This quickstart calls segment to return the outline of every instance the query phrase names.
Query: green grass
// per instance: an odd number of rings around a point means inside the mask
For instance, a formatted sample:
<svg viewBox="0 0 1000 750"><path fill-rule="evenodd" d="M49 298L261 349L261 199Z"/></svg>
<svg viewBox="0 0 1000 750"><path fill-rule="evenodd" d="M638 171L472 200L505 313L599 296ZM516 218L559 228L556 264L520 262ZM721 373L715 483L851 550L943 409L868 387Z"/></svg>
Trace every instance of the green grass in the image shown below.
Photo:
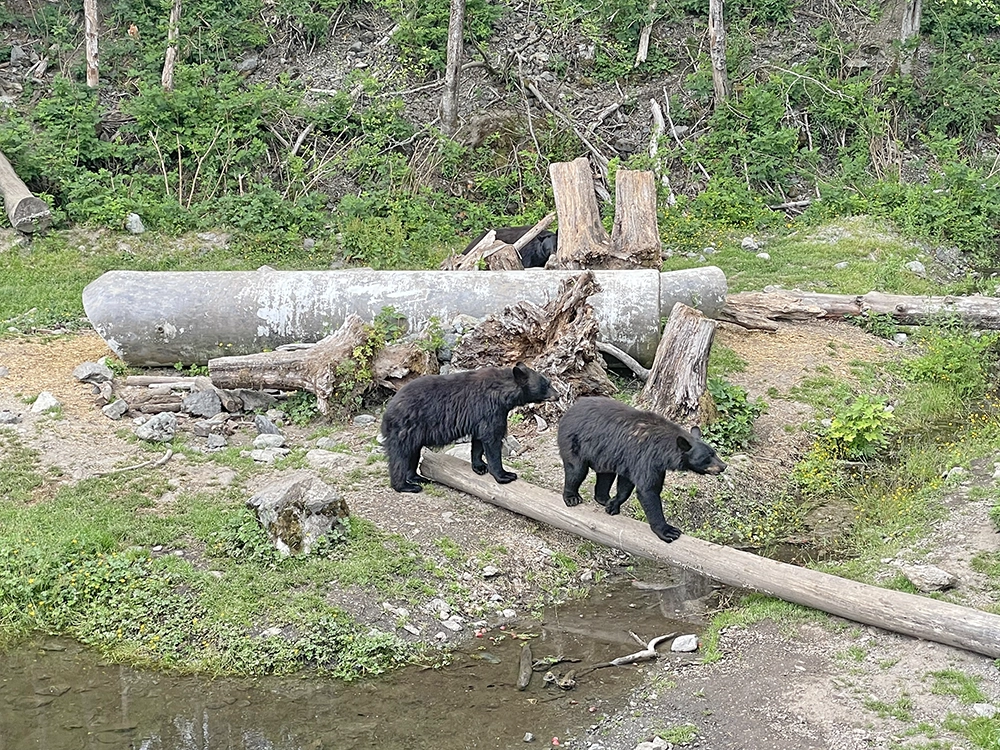
<svg viewBox="0 0 1000 750"><path fill-rule="evenodd" d="M248 674L287 673L308 667L346 679L375 674L418 657L418 650L390 634L361 626L325 599L331 588L365 590L381 597L423 600L433 593L426 580L437 570L410 542L379 530L370 523L352 517L347 542L327 547L326 554L297 559L279 557L233 487L217 495L181 496L166 508L153 505L169 488L164 474L89 479L70 485L53 483L40 469L36 453L24 447L13 434L0 432L0 493L7 499L0 506L0 635L6 643L35 631L70 635L111 658L159 667ZM184 556L153 554L153 547L185 550ZM282 637L261 637L258 632L273 626L281 629Z"/></svg>

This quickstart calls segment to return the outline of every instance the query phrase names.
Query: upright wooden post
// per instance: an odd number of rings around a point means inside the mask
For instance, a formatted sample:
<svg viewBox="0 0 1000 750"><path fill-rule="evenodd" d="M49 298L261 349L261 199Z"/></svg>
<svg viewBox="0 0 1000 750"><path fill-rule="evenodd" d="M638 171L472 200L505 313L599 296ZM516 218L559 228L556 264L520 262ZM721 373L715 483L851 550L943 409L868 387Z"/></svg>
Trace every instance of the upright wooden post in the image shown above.
<svg viewBox="0 0 1000 750"><path fill-rule="evenodd" d="M734 587L753 590L868 625L964 649L995 658L1000 657L1000 615L990 613L931 598L869 585L807 568L795 566L684 535L668 545L653 535L647 524L624 516L608 516L597 503L566 507L560 495L520 480L502 486L491 477L475 475L468 461L444 454L425 451L419 471L423 476L532 519L595 542L665 564L679 566Z"/></svg>
<svg viewBox="0 0 1000 750"><path fill-rule="evenodd" d="M662 263L661 242L658 230L656 187L653 172L619 169L616 173L616 198L615 215L611 238L612 253L618 257L626 257L640 267L659 269Z"/></svg>
<svg viewBox="0 0 1000 750"><path fill-rule="evenodd" d="M97 0L83 0L86 65L87 85L91 88L96 88L99 83L99 62L98 39L99 30L97 12Z"/></svg>
<svg viewBox="0 0 1000 750"><path fill-rule="evenodd" d="M571 162L551 163L549 169L557 215L560 221L557 251L552 267L563 269L580 269L592 267L591 261L605 257L610 249L610 238L602 224L594 190L594 184L589 162L586 157L580 157Z"/></svg>
<svg viewBox="0 0 1000 750"><path fill-rule="evenodd" d="M446 55L446 65L444 89L442 94L441 111L442 129L450 136L454 136L458 128L458 98L463 51L463 31L466 0L451 0Z"/></svg>
<svg viewBox="0 0 1000 750"><path fill-rule="evenodd" d="M707 363L717 323L693 308L679 302L674 305L665 327L648 378L636 402L639 407L653 411L671 420L687 426L700 425L702 421L701 406L707 383Z"/></svg>
<svg viewBox="0 0 1000 750"><path fill-rule="evenodd" d="M163 89L169 91L173 90L173 77L177 54L177 41L179 30L179 21L181 10L181 0L174 0L168 23L168 34L164 65L161 76L161 84Z"/></svg>
<svg viewBox="0 0 1000 750"><path fill-rule="evenodd" d="M726 62L726 35L724 19L724 0L709 0L709 40L715 107L720 108L731 94Z"/></svg>

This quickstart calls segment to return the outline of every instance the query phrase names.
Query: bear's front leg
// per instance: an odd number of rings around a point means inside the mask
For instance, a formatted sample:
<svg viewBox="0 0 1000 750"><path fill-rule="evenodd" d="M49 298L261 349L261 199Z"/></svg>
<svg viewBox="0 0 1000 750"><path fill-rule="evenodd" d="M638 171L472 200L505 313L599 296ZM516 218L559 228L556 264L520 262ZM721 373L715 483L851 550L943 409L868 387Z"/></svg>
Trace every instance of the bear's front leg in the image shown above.
<svg viewBox="0 0 1000 750"><path fill-rule="evenodd" d="M564 482L563 499L566 506L572 507L578 505L583 501L579 493L579 489L586 476L589 467L584 463L578 464L571 460L564 459Z"/></svg>
<svg viewBox="0 0 1000 750"><path fill-rule="evenodd" d="M503 468L501 451L502 441L501 439L482 440L482 445L489 473L493 476L497 483L504 484L509 483L517 479L517 473L507 471Z"/></svg>
<svg viewBox="0 0 1000 750"><path fill-rule="evenodd" d="M634 485L629 479L622 475L618 475L616 494L614 498L610 500L606 507L606 512L611 515L616 515L620 513L620 508L629 497L634 489Z"/></svg>
<svg viewBox="0 0 1000 750"><path fill-rule="evenodd" d="M680 529L667 523L664 518L660 493L662 489L662 480L657 488L648 489L639 488L638 498L651 528L655 535L665 542L669 543L677 539L682 534Z"/></svg>

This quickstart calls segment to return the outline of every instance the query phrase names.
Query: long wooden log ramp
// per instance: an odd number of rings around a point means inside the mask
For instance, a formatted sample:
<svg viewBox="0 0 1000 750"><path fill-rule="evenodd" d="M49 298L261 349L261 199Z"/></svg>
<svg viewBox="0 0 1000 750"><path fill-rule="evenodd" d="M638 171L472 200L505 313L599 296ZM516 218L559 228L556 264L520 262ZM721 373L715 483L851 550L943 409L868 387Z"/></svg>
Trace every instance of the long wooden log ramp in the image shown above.
<svg viewBox="0 0 1000 750"><path fill-rule="evenodd" d="M939 600L865 584L703 541L686 534L668 545L654 536L647 524L621 516L610 517L595 503L568 508L558 494L521 481L499 486L490 476L476 476L467 460L425 450L420 472L423 476L532 519L628 553L691 570L728 585L754 590L794 603L804 605L857 622L995 657L1000 657L1000 616Z"/></svg>

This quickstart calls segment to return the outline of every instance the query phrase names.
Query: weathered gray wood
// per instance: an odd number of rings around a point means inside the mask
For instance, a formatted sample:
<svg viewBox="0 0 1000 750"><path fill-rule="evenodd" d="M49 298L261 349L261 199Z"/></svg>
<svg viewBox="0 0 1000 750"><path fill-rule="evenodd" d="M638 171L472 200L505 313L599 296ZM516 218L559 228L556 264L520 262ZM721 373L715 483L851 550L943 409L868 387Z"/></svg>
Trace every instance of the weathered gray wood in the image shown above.
<svg viewBox="0 0 1000 750"><path fill-rule="evenodd" d="M753 590L868 625L972 651L995 658L1000 657L1000 616L939 600L865 584L718 545L686 535L667 545L653 535L647 524L621 516L608 516L596 503L567 508L558 494L520 480L506 485L497 484L491 477L475 475L468 462L452 456L426 451L419 472L426 477L532 519L595 542L662 563L679 566L731 586Z"/></svg>
<svg viewBox="0 0 1000 750"><path fill-rule="evenodd" d="M668 419L686 426L700 425L704 421L701 408L707 382L707 364L717 323L684 303L676 303L665 326L650 373L636 402L637 406L655 412Z"/></svg>
<svg viewBox="0 0 1000 750"><path fill-rule="evenodd" d="M859 315L865 312L889 315L898 323L910 325L928 324L949 317L957 318L973 327L1000 331L1000 298L979 295L961 296L918 296L894 295L873 291L863 295L820 294L786 290L771 292L744 292L728 296L722 311L717 316L719 320L745 325L750 321L784 320L789 321L825 319L841 319L849 315Z"/></svg>
<svg viewBox="0 0 1000 750"><path fill-rule="evenodd" d="M616 198L616 210L611 236L612 255L617 258L626 258L632 267L659 268L662 264L662 248L658 228L656 187L653 172L623 169L619 169L615 176Z"/></svg>
<svg viewBox="0 0 1000 750"><path fill-rule="evenodd" d="M83 0L86 71L87 87L96 88L99 83L99 51L98 47L99 29L96 0Z"/></svg>
<svg viewBox="0 0 1000 750"><path fill-rule="evenodd" d="M18 176L5 156L0 152L0 191L4 199L5 210L12 225L16 230L25 233L42 232L51 225L51 213L47 204L34 196Z"/></svg>
<svg viewBox="0 0 1000 750"><path fill-rule="evenodd" d="M558 246L554 261L551 257L547 268L576 269L601 267L610 250L611 239L602 224L594 190L594 182L588 158L581 157L571 162L551 163L549 169L557 215L560 219Z"/></svg>

